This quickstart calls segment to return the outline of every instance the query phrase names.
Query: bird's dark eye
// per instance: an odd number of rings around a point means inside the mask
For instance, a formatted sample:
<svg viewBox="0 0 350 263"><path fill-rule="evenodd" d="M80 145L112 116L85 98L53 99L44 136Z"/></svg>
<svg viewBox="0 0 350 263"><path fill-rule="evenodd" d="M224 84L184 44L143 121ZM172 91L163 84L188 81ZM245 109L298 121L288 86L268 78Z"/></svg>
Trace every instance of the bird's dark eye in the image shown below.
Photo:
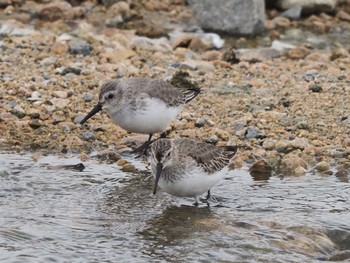
<svg viewBox="0 0 350 263"><path fill-rule="evenodd" d="M107 99L110 99L108 100L113 99L114 95L115 94L110 93L109 95L108 93Z"/></svg>
<svg viewBox="0 0 350 263"><path fill-rule="evenodd" d="M171 152L168 152L167 157L170 157L171 156Z"/></svg>

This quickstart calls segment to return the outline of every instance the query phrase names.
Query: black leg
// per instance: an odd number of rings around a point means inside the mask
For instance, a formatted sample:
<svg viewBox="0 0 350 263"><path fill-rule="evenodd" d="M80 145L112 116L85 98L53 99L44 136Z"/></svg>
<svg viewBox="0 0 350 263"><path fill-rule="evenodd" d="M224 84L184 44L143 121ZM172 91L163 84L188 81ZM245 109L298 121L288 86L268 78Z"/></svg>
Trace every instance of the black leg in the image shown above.
<svg viewBox="0 0 350 263"><path fill-rule="evenodd" d="M197 200L193 205L197 207L199 206L199 204Z"/></svg>
<svg viewBox="0 0 350 263"><path fill-rule="evenodd" d="M208 190L206 200L209 200L211 195L210 190Z"/></svg>
<svg viewBox="0 0 350 263"><path fill-rule="evenodd" d="M153 135L154 134L149 134L149 137L147 143L149 143L150 142Z"/></svg>
<svg viewBox="0 0 350 263"><path fill-rule="evenodd" d="M138 157L140 157L142 155L146 155L146 150L147 152L148 146L155 140L151 141L153 134L149 134L149 137L147 141L140 146L133 150L134 153L139 153Z"/></svg>

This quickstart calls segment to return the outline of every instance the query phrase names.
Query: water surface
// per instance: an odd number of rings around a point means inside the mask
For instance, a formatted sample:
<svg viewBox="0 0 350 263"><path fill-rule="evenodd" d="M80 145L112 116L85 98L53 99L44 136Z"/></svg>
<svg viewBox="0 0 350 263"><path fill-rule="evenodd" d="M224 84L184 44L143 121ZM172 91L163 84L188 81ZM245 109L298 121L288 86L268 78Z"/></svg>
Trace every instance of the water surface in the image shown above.
<svg viewBox="0 0 350 263"><path fill-rule="evenodd" d="M81 162L77 157L59 158L52 156L43 157L34 163L29 155L0 154L0 262L164 262L317 262L328 259L350 261L350 184L333 176L308 175L300 177L271 177L266 180L255 180L246 169L231 171L224 180L212 189L212 194L220 197L222 201L212 202L210 208L204 204L197 208L191 205L194 200L174 197L162 192L152 196L153 180L144 164L138 160L130 159L139 170L136 174L123 173L117 165L100 163L93 160L83 163L87 167L83 172L60 169L47 169L51 165L74 164Z"/></svg>

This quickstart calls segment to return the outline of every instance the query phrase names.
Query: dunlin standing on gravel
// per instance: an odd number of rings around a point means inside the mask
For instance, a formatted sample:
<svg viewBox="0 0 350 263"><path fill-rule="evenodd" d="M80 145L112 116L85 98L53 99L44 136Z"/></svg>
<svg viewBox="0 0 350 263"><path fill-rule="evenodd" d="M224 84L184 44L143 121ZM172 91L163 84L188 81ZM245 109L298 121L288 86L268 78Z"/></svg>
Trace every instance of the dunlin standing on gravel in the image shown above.
<svg viewBox="0 0 350 263"><path fill-rule="evenodd" d="M149 152L149 158L152 174L155 179L155 184L153 194L156 194L158 184L163 191L172 195L180 197L194 197L195 201L194 205L198 206L199 198L203 193L208 192L206 202L210 196L210 189L227 173L229 161L236 153L238 147L228 146L221 148L217 147L211 144L206 143L185 138L178 138L173 140L167 139L162 139L156 140L150 147Z"/></svg>
<svg viewBox="0 0 350 263"><path fill-rule="evenodd" d="M144 152L152 141L151 140L154 133L161 133L161 137L165 137L164 131L182 110L185 104L197 96L200 92L199 87L179 88L174 86L162 80L147 78L128 78L130 79L111 80L104 83L101 87L99 95L99 101L96 105L86 116L80 123L83 124L94 115L101 110L105 110L113 122L129 132L145 134L149 135L148 140L141 146L136 151Z"/></svg>

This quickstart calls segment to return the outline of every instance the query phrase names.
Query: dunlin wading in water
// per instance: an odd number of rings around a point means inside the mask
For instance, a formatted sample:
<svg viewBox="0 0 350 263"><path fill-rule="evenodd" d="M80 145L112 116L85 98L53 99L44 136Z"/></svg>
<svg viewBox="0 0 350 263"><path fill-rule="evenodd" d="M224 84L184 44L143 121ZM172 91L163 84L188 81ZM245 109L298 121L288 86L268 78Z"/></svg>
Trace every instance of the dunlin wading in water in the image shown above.
<svg viewBox="0 0 350 263"><path fill-rule="evenodd" d="M231 146L227 146L223 148L218 147L211 144L185 138L179 138L174 140L166 139L159 139L152 143L149 150L149 158L152 174L155 179L155 184L153 194L156 194L158 184L163 191L172 195L180 197L194 197L195 201L194 205L198 205L200 195L207 192L207 201L210 196L210 190L220 179L224 177L228 170L228 164L237 151L237 147Z"/></svg>

